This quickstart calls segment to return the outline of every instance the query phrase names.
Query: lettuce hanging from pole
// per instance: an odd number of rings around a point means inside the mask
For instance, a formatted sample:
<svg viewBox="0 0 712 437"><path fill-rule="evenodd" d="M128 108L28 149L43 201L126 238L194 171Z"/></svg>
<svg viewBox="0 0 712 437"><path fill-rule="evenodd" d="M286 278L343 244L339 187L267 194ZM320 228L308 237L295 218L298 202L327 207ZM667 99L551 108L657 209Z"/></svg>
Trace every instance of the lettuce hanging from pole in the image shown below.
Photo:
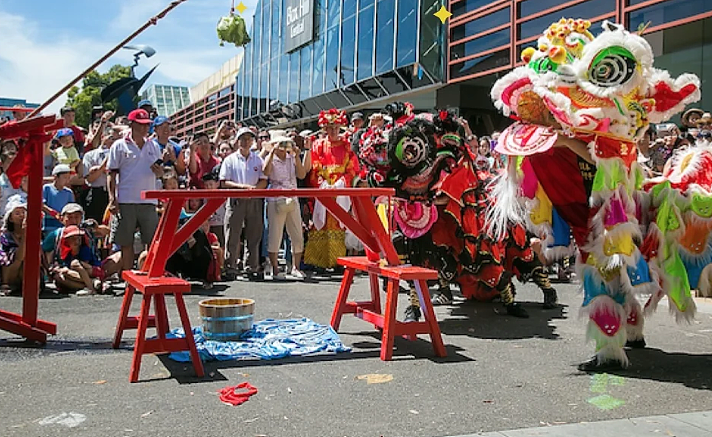
<svg viewBox="0 0 712 437"><path fill-rule="evenodd" d="M221 18L217 26L217 33L220 40L220 46L224 46L224 42L232 43L237 47L243 46L251 42L251 39L247 31L244 19L238 15L231 14L231 15Z"/></svg>

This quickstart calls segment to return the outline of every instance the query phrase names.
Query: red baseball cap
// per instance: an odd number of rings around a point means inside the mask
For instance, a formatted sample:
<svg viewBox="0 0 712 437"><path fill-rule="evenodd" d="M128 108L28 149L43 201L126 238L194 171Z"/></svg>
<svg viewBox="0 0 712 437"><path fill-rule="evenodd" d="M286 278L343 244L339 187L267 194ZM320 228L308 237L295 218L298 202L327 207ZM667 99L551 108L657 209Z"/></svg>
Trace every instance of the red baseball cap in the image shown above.
<svg viewBox="0 0 712 437"><path fill-rule="evenodd" d="M130 112L128 116L129 121L141 124L150 124L154 121L150 117L147 111L141 109L137 109Z"/></svg>

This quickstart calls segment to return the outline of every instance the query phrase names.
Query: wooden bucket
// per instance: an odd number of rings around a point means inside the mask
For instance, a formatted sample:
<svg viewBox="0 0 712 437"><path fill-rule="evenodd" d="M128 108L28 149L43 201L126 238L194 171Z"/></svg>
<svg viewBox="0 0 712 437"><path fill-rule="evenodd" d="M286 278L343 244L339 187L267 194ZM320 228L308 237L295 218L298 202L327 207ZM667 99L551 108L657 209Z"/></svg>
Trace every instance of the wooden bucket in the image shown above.
<svg viewBox="0 0 712 437"><path fill-rule="evenodd" d="M254 308L255 302L251 299L227 298L216 298L203 300L199 302L199 310L202 321L203 333L204 337L209 340L222 341L229 341L238 340L243 332L252 329L254 318Z"/></svg>

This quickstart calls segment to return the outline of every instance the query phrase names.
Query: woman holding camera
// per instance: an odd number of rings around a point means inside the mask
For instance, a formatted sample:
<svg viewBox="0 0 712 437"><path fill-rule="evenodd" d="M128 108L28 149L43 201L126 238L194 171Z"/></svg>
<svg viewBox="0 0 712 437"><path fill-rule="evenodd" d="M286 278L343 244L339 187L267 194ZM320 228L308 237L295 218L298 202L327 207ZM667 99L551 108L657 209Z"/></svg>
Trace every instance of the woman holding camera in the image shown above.
<svg viewBox="0 0 712 437"><path fill-rule="evenodd" d="M273 271L273 279L284 279L284 274L279 273L278 252L281 245L285 226L292 244L293 260L292 276L299 279L303 279L305 275L299 270L304 246L303 227L300 205L297 198L268 198L267 214L268 220L268 252ZM303 161L299 159L299 151L294 140L287 136L285 131L270 131L272 149L267 156L264 166L263 172L269 179L270 188L277 189L297 189L297 179L305 178L311 166L311 144L308 140Z"/></svg>

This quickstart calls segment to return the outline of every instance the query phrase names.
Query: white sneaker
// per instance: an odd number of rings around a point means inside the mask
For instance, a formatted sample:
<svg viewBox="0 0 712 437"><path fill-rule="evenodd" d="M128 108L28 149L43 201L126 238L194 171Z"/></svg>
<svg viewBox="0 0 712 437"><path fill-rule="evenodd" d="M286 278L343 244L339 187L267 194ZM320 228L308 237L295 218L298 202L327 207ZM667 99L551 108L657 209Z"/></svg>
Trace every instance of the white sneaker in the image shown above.
<svg viewBox="0 0 712 437"><path fill-rule="evenodd" d="M291 276L297 279L305 279L305 275L299 270L295 268L291 270Z"/></svg>
<svg viewBox="0 0 712 437"><path fill-rule="evenodd" d="M286 278L285 274L280 272L276 275L273 275L273 280L279 281L283 281L287 279Z"/></svg>

